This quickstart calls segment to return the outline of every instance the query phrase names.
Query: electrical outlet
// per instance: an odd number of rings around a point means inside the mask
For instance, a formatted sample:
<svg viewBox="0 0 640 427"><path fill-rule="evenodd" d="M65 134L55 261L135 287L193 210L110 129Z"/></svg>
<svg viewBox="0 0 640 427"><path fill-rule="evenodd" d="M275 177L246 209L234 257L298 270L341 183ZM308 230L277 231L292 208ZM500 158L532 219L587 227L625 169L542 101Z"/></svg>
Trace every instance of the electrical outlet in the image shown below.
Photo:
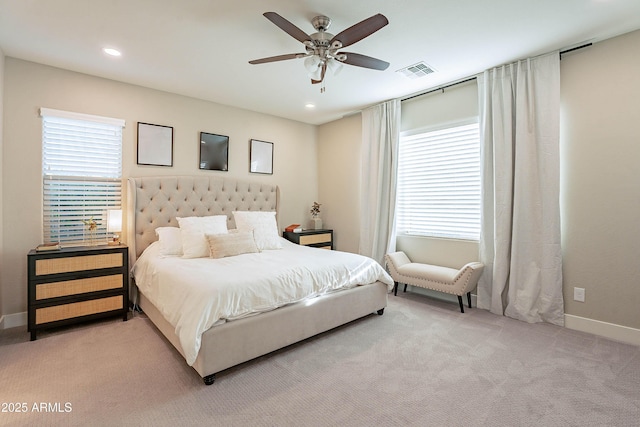
<svg viewBox="0 0 640 427"><path fill-rule="evenodd" d="M574 287L574 300L580 302L585 302L585 289L583 288Z"/></svg>

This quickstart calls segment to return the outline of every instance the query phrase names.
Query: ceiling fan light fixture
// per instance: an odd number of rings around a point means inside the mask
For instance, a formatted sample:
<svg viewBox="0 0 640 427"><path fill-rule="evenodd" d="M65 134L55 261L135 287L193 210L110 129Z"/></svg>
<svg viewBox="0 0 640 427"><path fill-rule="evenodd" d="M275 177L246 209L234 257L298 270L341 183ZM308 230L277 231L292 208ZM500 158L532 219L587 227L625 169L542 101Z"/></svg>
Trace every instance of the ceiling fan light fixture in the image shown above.
<svg viewBox="0 0 640 427"><path fill-rule="evenodd" d="M316 80L320 80L322 71L322 61L316 54L305 59L304 64L310 78Z"/></svg>
<svg viewBox="0 0 640 427"><path fill-rule="evenodd" d="M320 81L322 78L322 67L318 67L315 72L311 72L307 75L313 80L315 80Z"/></svg>
<svg viewBox="0 0 640 427"><path fill-rule="evenodd" d="M311 73L316 72L316 70L320 67L321 63L320 59L317 55L313 55L308 57L304 60L304 65L308 72Z"/></svg>
<svg viewBox="0 0 640 427"><path fill-rule="evenodd" d="M334 76L338 75L342 69L343 65L342 63L335 59L329 59L327 62L327 68L331 71Z"/></svg>

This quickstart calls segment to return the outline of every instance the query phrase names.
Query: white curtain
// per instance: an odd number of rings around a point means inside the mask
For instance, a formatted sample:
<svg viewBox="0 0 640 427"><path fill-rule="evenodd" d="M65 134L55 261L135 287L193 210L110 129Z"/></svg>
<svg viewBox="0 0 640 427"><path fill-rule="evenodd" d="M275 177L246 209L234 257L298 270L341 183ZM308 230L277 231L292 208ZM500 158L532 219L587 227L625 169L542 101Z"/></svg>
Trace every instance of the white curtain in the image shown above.
<svg viewBox="0 0 640 427"><path fill-rule="evenodd" d="M478 306L494 313L529 322L547 322L559 325L564 325L560 225L559 188L559 138L560 82L559 51L550 54L488 70L478 77L480 105L480 130L482 157L482 227L480 247L480 259L486 266L478 285Z"/></svg>
<svg viewBox="0 0 640 427"><path fill-rule="evenodd" d="M400 118L400 100L392 100L364 110L362 116L361 197L361 220L359 252L374 259L384 266L384 255L388 252L395 251L395 208Z"/></svg>

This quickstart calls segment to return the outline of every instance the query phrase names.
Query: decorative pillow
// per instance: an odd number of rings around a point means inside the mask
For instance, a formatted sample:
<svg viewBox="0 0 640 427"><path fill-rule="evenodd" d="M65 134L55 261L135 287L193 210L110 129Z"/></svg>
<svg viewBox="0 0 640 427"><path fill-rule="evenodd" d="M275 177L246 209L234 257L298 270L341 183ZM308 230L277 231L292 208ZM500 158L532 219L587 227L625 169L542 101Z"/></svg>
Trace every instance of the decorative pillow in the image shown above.
<svg viewBox="0 0 640 427"><path fill-rule="evenodd" d="M239 255L249 253L255 253L259 252L254 239L253 231L247 231L231 230L226 234L206 235L208 242L211 258L220 258Z"/></svg>
<svg viewBox="0 0 640 427"><path fill-rule="evenodd" d="M207 234L213 235L218 234L224 234L228 232L227 227L227 217L224 215L214 215L216 216L192 217L176 218L179 224L181 233L183 258L196 258L209 256L209 249L207 240L205 236Z"/></svg>
<svg viewBox="0 0 640 427"><path fill-rule="evenodd" d="M180 229L177 227L157 227L156 230L156 235L158 236L160 245L160 254L170 256L178 255L182 255L182 242Z"/></svg>
<svg viewBox="0 0 640 427"><path fill-rule="evenodd" d="M277 223L275 217L276 212L250 211L234 211L233 213L237 229L241 231L246 231L253 230L256 244L259 250L272 249L282 249L282 244L278 232Z"/></svg>

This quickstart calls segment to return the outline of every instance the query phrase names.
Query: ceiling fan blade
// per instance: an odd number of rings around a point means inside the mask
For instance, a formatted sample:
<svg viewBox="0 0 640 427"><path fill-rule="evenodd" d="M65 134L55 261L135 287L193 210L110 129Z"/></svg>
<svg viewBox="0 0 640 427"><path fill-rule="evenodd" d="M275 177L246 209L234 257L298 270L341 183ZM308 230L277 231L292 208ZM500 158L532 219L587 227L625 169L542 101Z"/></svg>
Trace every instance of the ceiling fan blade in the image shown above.
<svg viewBox="0 0 640 427"><path fill-rule="evenodd" d="M361 40L377 31L389 23L386 17L381 14L377 14L360 22L348 28L334 36L330 42L331 46L335 41L339 41L342 45L338 47L345 47L353 44Z"/></svg>
<svg viewBox="0 0 640 427"><path fill-rule="evenodd" d="M289 21L278 14L274 12L266 12L262 15L264 16L284 31L294 38L303 43L306 41L311 41L311 37L305 33L300 29Z"/></svg>
<svg viewBox="0 0 640 427"><path fill-rule="evenodd" d="M347 52L339 52L338 55L346 55L346 59L342 60L343 63L356 66L372 69L379 70L385 70L389 67L389 63L375 58L360 54Z"/></svg>
<svg viewBox="0 0 640 427"><path fill-rule="evenodd" d="M253 60L249 61L250 64L260 64L272 62L285 60L294 59L306 56L305 54L297 53L295 54L287 54L269 57Z"/></svg>
<svg viewBox="0 0 640 427"><path fill-rule="evenodd" d="M313 79L311 80L312 84L317 84L322 82L325 76L325 74L327 67L326 63L323 63L322 67L320 80L315 80Z"/></svg>

